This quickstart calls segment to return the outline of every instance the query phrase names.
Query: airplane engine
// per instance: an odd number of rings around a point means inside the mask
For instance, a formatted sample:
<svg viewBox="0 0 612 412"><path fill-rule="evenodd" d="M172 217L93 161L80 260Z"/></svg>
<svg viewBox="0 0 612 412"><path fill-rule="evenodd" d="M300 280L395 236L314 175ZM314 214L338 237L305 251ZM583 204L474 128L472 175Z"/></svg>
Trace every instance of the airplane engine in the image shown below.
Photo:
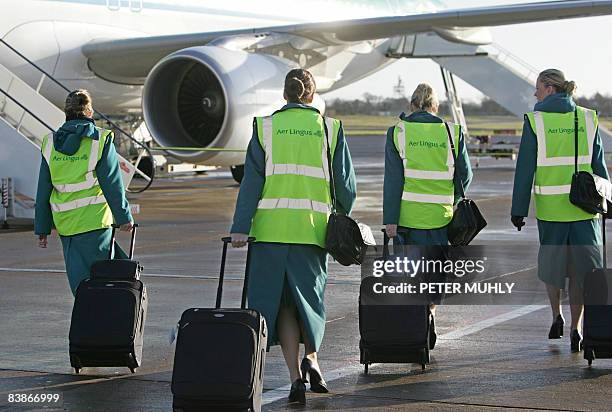
<svg viewBox="0 0 612 412"><path fill-rule="evenodd" d="M219 151L215 148L245 150L252 135L253 116L268 115L284 104L282 89L286 73L295 65L289 61L278 57L251 53L214 46L203 46L184 49L171 54L161 60L150 72L145 83L142 102L145 121L152 136L159 145L166 147L187 147L195 150L167 150L174 156L185 162L220 166L243 165L245 155L243 151Z"/></svg>

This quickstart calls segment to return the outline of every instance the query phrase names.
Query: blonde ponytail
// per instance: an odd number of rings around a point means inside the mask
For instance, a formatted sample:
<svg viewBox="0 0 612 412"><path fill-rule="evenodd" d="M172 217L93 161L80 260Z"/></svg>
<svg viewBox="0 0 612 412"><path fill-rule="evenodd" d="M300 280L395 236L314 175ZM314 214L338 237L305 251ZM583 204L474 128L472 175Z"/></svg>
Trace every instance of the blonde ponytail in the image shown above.
<svg viewBox="0 0 612 412"><path fill-rule="evenodd" d="M439 103L437 96L433 88L429 84L425 83L420 83L417 87L413 93L410 102L413 109L422 110L428 111L437 110Z"/></svg>
<svg viewBox="0 0 612 412"><path fill-rule="evenodd" d="M550 86L554 88L557 93L565 93L569 95L569 96L573 96L577 88L575 81L567 81L563 72L557 69L548 69L543 71L539 74L538 79L546 86Z"/></svg>

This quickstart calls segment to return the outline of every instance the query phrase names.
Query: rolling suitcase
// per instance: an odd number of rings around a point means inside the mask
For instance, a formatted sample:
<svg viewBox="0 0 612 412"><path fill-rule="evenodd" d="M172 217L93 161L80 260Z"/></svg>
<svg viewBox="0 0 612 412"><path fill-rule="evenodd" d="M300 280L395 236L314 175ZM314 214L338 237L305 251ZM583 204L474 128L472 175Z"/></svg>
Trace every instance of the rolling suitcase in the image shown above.
<svg viewBox="0 0 612 412"><path fill-rule="evenodd" d="M267 332L265 320L259 312L245 308L250 258L250 242L254 239L249 239L241 305L239 309L221 309L221 303L227 248L231 238L227 237L223 239L223 250L215 309L193 308L184 311L179 322L172 379L173 411L220 411L227 410L260 411L267 338Z"/></svg>
<svg viewBox="0 0 612 412"><path fill-rule="evenodd" d="M78 374L81 368L98 366L117 367L126 366L134 373L135 369L141 365L144 329L148 303L146 289L139 278L142 268L139 263L132 260L137 224L132 231L129 260L111 260L115 239L115 225L113 228L109 260L95 262L92 266L91 277L82 281L78 287L73 308L69 336L69 351L71 365Z"/></svg>
<svg viewBox="0 0 612 412"><path fill-rule="evenodd" d="M594 359L608 359L612 358L612 270L607 269L607 263L605 227L605 216L602 220L603 244L603 252L604 268L595 270L585 278L585 300L583 324L583 343L584 357L591 366Z"/></svg>
<svg viewBox="0 0 612 412"><path fill-rule="evenodd" d="M398 282L384 277L378 278L370 276L363 279L361 283L359 299L360 363L364 365L364 373L368 375L368 366L373 363L419 363L423 370L429 362L431 313L428 304L403 304L397 301L381 303L373 300L371 291L375 283L388 281L392 284ZM383 259L387 258L388 254L389 238L384 232Z"/></svg>

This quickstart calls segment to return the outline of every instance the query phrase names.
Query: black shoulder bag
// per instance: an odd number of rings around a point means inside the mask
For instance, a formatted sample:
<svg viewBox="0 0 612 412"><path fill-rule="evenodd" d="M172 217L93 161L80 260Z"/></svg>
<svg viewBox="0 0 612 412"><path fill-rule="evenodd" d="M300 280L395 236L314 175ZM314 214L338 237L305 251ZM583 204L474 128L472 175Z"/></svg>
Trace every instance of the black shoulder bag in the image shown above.
<svg viewBox="0 0 612 412"><path fill-rule="evenodd" d="M461 199L457 205L451 221L447 227L449 243L454 246L464 246L469 244L475 237L487 224L487 223L473 200L466 198L461 181L459 187ZM454 167L453 182L456 172L457 156L456 156L454 143L449 129L449 125L445 123L452 153L455 169Z"/></svg>
<svg viewBox="0 0 612 412"><path fill-rule="evenodd" d="M337 203L331 158L331 150L326 123L324 123L325 136L332 205L332 209L328 221L326 234L325 247L327 251L336 261L345 266L349 266L355 264L360 266L366 256L367 244L364 239L373 238L370 228L366 225L358 223L349 216L337 213Z"/></svg>
<svg viewBox="0 0 612 412"><path fill-rule="evenodd" d="M610 203L612 198L612 185L608 180L586 171L578 171L578 110L576 109L574 113L574 123L575 129L574 133L575 147L575 152L574 156L575 164L575 170L572 179L569 197L571 203L589 213L596 214L596 213L607 214L608 208L608 203Z"/></svg>

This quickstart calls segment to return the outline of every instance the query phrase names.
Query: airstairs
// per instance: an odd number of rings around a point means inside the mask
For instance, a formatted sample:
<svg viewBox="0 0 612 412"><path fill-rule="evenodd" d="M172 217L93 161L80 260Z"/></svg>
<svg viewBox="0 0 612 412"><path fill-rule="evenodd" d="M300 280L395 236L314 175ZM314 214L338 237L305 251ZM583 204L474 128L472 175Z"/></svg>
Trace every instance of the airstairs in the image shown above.
<svg viewBox="0 0 612 412"><path fill-rule="evenodd" d="M430 58L440 66L447 91L447 97L452 106L454 121L464 124L462 120L462 111L459 97L454 86L453 76L457 76L471 85L518 117L532 110L536 101L534 96L535 84L539 71L498 44L492 44L484 46L470 45L455 43L443 39L434 32L406 36L392 40L387 56L398 58ZM612 151L612 132L600 126L600 131L606 152Z"/></svg>
<svg viewBox="0 0 612 412"><path fill-rule="evenodd" d="M478 48L478 54L471 56L447 56L437 57L432 59L444 69L459 77L517 116L522 117L524 113L531 111L535 102L534 91L538 71L497 45L494 44Z"/></svg>
<svg viewBox="0 0 612 412"><path fill-rule="evenodd" d="M447 69L441 66L440 68L445 88L447 99L451 107L451 112L453 116L453 120L455 124L460 124L462 127L463 133L466 139L469 139L469 134L465 115L463 109L462 103L456 88L453 74Z"/></svg>
<svg viewBox="0 0 612 412"><path fill-rule="evenodd" d="M1 185L0 220L6 217L33 219L39 169L41 160L40 147L43 137L60 127L64 121L64 112L39 93L44 82L51 81L68 93L68 89L0 38L0 47L4 46L24 60L27 64L40 72L40 79L36 87L32 87L7 68L0 64L0 179ZM116 138L129 138L139 147L138 154L131 162L120 156L120 166L125 186L133 191L144 191L152 182L153 176L147 176L138 169L137 165L144 156L151 156L149 149L135 140L101 113L95 114L107 121L108 127L115 131ZM131 184L135 173L142 177L138 183Z"/></svg>

